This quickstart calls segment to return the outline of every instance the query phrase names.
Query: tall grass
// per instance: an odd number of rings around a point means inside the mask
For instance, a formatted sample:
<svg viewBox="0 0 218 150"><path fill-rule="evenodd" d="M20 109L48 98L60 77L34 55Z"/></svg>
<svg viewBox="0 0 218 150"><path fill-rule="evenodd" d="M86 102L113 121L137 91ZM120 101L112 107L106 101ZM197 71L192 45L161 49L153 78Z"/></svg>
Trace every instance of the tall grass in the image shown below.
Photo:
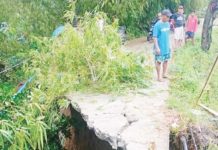
<svg viewBox="0 0 218 150"><path fill-rule="evenodd" d="M200 39L198 36L195 46L188 44L182 48L176 51L174 58L174 61L171 67L172 81L171 79L170 92L171 96L168 102L170 108L177 110L184 119L186 121L196 121L203 118L203 116L196 116L193 112L200 109L196 104L197 99L202 89L210 70L215 59L218 54L218 43L216 42L216 38L218 34L218 30L214 28L213 38L214 36L214 41L211 48L209 52L202 51L200 47ZM218 100L217 102L218 94L217 96L218 88L218 66L216 66L215 70L208 87L211 87L205 91L203 96L201 102L214 109L218 112Z"/></svg>

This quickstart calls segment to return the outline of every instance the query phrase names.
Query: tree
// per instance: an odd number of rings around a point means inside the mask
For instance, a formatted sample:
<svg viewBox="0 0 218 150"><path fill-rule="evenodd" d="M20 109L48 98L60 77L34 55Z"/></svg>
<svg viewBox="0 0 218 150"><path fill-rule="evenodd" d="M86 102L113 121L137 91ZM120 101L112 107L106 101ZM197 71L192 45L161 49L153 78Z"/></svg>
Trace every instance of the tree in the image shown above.
<svg viewBox="0 0 218 150"><path fill-rule="evenodd" d="M212 40L212 31L213 23L216 17L216 13L218 9L218 0L211 0L211 1L208 6L206 13L203 27L202 38L201 45L202 49L206 51L210 49L211 44Z"/></svg>
<svg viewBox="0 0 218 150"><path fill-rule="evenodd" d="M7 66L11 64L8 59L14 57L21 59L27 56L31 48L36 48L32 36L50 36L52 32L56 27L64 22L63 16L66 9L68 5L68 0L58 0L54 1L48 0L33 0L35 1L27 0L11 0L3 1L5 0L0 0L0 61L4 62L3 64Z"/></svg>
<svg viewBox="0 0 218 150"><path fill-rule="evenodd" d="M198 9L202 7L206 0L152 0L130 0L132 1L124 0L100 0L102 1L96 0L77 0L76 3L76 11L77 15L82 16L86 13L84 12L89 12L93 13L99 11L105 12L111 21L114 17L115 18L119 19L119 24L121 25L125 25L129 34L137 35L141 35L143 30L144 31L149 30L150 22L154 19L158 12L160 12L163 8L169 9L173 12L177 11L177 8L179 4L181 4L185 6L187 12L191 12L189 11L193 9Z"/></svg>

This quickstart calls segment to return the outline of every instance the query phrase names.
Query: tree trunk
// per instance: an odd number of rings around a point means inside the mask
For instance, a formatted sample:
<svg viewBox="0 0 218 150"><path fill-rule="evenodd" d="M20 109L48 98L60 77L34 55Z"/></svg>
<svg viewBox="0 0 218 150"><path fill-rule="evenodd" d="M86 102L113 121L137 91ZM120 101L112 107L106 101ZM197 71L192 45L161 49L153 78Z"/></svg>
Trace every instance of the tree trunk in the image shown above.
<svg viewBox="0 0 218 150"><path fill-rule="evenodd" d="M211 0L207 9L204 21L203 29L202 34L202 38L201 45L202 49L206 51L210 49L210 47L212 40L212 31L213 23L216 17L216 12L218 9L218 0Z"/></svg>

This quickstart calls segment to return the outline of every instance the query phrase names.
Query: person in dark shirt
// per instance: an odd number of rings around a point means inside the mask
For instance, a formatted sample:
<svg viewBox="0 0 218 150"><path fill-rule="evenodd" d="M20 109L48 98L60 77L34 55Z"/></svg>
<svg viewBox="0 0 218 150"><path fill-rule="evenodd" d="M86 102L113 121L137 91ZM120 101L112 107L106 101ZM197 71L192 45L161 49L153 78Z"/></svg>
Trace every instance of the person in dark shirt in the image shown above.
<svg viewBox="0 0 218 150"><path fill-rule="evenodd" d="M180 5L178 9L178 12L175 14L173 16L175 29L174 34L176 48L177 48L181 47L185 39L185 32L184 28L185 24L184 9L183 6Z"/></svg>

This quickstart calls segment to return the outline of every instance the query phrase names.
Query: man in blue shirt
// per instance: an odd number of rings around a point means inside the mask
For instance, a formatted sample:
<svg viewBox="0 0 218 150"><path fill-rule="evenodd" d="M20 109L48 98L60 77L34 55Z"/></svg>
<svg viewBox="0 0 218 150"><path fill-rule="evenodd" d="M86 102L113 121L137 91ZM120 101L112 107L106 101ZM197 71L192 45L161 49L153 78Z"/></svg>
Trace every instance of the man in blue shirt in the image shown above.
<svg viewBox="0 0 218 150"><path fill-rule="evenodd" d="M170 11L168 10L163 10L161 20L155 24L153 33L154 41L154 47L155 61L157 73L158 79L158 81L162 82L162 78L167 78L167 74L166 76L168 65L168 61L170 58L171 53L170 46L170 25L169 20L171 15L172 15ZM161 66L163 63L163 73L161 76Z"/></svg>

